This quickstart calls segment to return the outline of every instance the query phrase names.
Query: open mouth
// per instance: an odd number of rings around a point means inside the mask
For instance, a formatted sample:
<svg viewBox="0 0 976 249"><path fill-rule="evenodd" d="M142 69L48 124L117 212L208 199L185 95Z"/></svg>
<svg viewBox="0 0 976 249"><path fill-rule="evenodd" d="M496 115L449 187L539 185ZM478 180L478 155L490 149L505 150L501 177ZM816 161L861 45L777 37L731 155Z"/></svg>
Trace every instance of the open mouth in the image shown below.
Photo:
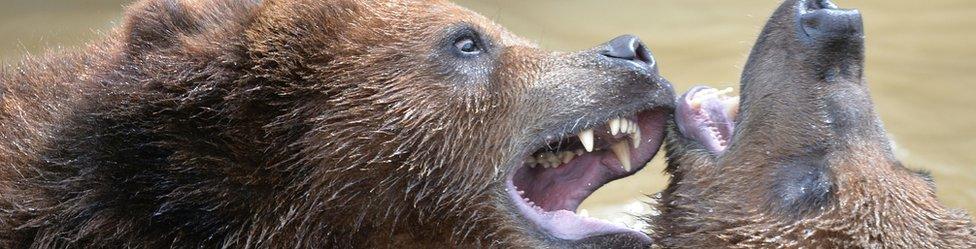
<svg viewBox="0 0 976 249"><path fill-rule="evenodd" d="M633 115L609 119L597 126L587 128L575 134L567 134L544 145L525 159L523 164L510 174L507 183L507 190L519 212L527 219L551 236L565 240L577 240L590 237L611 234L628 233L650 242L649 237L641 231L618 224L587 216L586 212L576 210L585 198L607 183L633 174L643 168L645 164L651 160L658 150L662 142L665 122L669 112L661 107L639 112Z"/></svg>
<svg viewBox="0 0 976 249"><path fill-rule="evenodd" d="M726 149L731 141L736 118L739 112L739 96L728 96L733 90L729 88L721 90L703 86L698 86L693 88L677 100L675 114L675 118L679 131L686 137L697 141L712 153L718 155Z"/></svg>

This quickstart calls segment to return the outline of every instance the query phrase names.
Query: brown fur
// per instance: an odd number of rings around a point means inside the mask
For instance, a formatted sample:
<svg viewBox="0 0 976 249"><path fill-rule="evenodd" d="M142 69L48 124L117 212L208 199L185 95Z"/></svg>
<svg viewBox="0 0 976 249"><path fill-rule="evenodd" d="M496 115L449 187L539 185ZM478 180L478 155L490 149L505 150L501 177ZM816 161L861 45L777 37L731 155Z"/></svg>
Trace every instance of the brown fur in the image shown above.
<svg viewBox="0 0 976 249"><path fill-rule="evenodd" d="M543 51L476 14L444 1L266 0L143 0L128 8L123 25L100 42L76 52L56 53L1 70L2 96L0 120L0 248L210 248L479 247L588 246L604 247L632 243L612 236L575 242L555 241L536 230L513 212L500 180L548 135L573 131L625 106L633 111L672 100L672 93L661 94L643 76L609 62L594 49L570 54ZM441 50L452 47L450 34L470 29L485 37L486 56L463 61Z"/></svg>
<svg viewBox="0 0 976 249"><path fill-rule="evenodd" d="M976 248L976 228L964 212L943 207L936 198L933 183L921 174L907 169L892 155L888 139L873 110L866 84L863 80L863 34L859 32L841 36L805 39L797 32L796 5L804 1L789 0L773 15L757 42L743 75L741 111L730 147L721 155L715 156L695 141L685 138L673 125L667 141L668 170L673 176L660 201L661 215L652 217L658 243L665 247L686 248Z"/></svg>

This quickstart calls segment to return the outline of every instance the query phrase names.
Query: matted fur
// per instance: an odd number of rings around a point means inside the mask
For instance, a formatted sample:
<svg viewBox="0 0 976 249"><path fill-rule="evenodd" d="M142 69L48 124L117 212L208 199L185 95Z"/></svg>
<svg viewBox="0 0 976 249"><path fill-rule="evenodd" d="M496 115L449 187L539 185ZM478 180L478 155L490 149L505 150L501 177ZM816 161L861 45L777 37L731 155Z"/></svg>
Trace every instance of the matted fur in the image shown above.
<svg viewBox="0 0 976 249"><path fill-rule="evenodd" d="M0 248L204 248L490 247L520 247L568 245L545 236L514 213L503 186L504 173L518 165L547 131L570 132L630 102L629 108L647 108L653 104L670 105L674 94L650 85L644 76L615 64L593 50L570 53L544 51L471 12L444 1L274 0L145 0L128 7L122 26L87 48L28 59L2 70L2 105L0 119ZM460 27L474 28L489 40L490 60L467 66L446 62L439 53L445 35ZM615 238L597 238L573 243L579 246L613 245Z"/></svg>
<svg viewBox="0 0 976 249"><path fill-rule="evenodd" d="M863 75L863 34L860 29L836 36L819 38L804 37L796 20L798 6L805 6L806 1L788 0L773 15L758 39L742 77L742 100L731 144L721 155L716 156L696 141L686 139L673 123L667 139L668 172L673 175L659 202L660 215L649 217L658 243L668 248L976 248L976 227L964 212L943 207L938 201L931 180L901 165L891 152L889 140L874 111Z"/></svg>

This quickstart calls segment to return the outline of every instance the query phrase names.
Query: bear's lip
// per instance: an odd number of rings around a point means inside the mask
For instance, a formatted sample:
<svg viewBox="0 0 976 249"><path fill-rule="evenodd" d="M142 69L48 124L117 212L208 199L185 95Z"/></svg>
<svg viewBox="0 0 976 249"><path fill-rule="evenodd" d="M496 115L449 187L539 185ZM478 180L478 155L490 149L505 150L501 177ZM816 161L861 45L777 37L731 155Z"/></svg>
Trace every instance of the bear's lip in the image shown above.
<svg viewBox="0 0 976 249"><path fill-rule="evenodd" d="M732 141L735 127L735 121L739 112L740 100L738 96L727 96L733 90L729 88L722 90L704 86L695 86L677 100L675 112L675 121L681 135L697 142L714 155L721 155Z"/></svg>
<svg viewBox="0 0 976 249"><path fill-rule="evenodd" d="M632 228L576 213L579 204L597 189L611 181L632 175L644 167L654 156L660 147L663 139L665 122L670 113L670 107L655 107L629 115L619 115L609 119L596 126L580 129L584 131L592 130L593 136L592 152L586 152L577 133L565 134L564 138L546 142L542 149L537 150L535 156L545 151L565 149L572 152L579 152L566 162L552 163L548 165L537 164L538 159L531 155L526 158L523 163L507 176L506 190L521 215L541 230L556 238L566 240L577 240L596 236L625 233L632 234L642 240L650 241L649 237L639 230ZM622 120L628 120L640 127L628 134L622 130L612 135L611 125L618 127ZM626 169L614 150L625 150L629 154L630 168ZM634 137L639 137L639 146L634 148ZM628 147L620 147L621 142Z"/></svg>

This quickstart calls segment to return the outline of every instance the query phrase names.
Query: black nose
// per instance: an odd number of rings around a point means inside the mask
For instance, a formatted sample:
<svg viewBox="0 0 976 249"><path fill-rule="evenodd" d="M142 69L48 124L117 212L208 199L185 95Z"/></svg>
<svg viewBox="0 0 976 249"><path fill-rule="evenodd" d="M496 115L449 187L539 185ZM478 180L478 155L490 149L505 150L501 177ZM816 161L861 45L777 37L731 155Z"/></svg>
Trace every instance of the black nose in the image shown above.
<svg viewBox="0 0 976 249"><path fill-rule="evenodd" d="M624 35L615 38L605 44L605 48L601 52L602 55L610 58L622 60L640 68L649 70L655 66L655 60L645 44L637 37L632 35Z"/></svg>
<svg viewBox="0 0 976 249"><path fill-rule="evenodd" d="M831 39L849 37L859 37L863 35L863 25L860 12L856 10L844 9L840 9L833 3L829 0L806 0L805 2L801 2L799 15L802 25L803 32L812 38L819 39Z"/></svg>

